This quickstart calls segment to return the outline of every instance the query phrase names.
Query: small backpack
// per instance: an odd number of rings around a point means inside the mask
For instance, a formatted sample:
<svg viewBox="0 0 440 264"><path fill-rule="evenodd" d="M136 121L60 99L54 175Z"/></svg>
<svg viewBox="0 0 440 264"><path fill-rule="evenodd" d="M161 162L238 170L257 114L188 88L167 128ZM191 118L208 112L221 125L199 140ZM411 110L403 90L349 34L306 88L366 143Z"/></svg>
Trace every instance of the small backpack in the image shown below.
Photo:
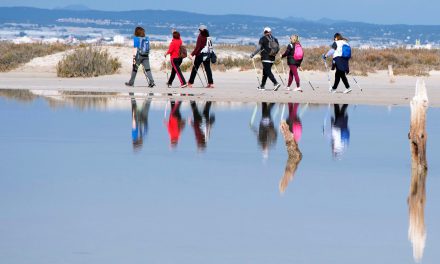
<svg viewBox="0 0 440 264"><path fill-rule="evenodd" d="M295 43L295 47L293 57L295 61L299 61L303 60L304 56L304 52L302 47L300 43Z"/></svg>
<svg viewBox="0 0 440 264"><path fill-rule="evenodd" d="M138 46L139 54L142 55L148 55L150 51L150 42L149 37L143 37L145 38L140 38L139 43L139 48Z"/></svg>
<svg viewBox="0 0 440 264"><path fill-rule="evenodd" d="M182 59L187 57L187 50L185 46L183 45L181 45L179 49L179 58L183 58Z"/></svg>
<svg viewBox="0 0 440 264"><path fill-rule="evenodd" d="M343 44L342 49L342 57L348 59L352 58L351 57L351 48L348 43L344 43L346 44Z"/></svg>
<svg viewBox="0 0 440 264"><path fill-rule="evenodd" d="M275 41L275 38L271 36L272 37L267 37L269 41L269 50L270 48L269 55L272 56L276 56L280 49L280 47L278 43L278 42Z"/></svg>

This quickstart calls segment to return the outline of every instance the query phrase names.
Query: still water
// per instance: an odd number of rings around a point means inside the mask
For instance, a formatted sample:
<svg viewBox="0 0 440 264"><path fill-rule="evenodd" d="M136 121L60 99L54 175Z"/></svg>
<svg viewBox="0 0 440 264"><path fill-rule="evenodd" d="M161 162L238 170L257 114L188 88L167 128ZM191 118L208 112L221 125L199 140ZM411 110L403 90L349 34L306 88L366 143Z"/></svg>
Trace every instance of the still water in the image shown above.
<svg viewBox="0 0 440 264"><path fill-rule="evenodd" d="M382 107L345 105L271 104L230 104L226 103L153 101L127 97L112 103L105 99L48 99L44 97L3 94L0 101L0 263L16 264L41 263L371 263L437 263L440 259L440 166L438 162L440 155L440 109L430 108L427 115L427 153L428 171L424 209L417 213L416 236L408 237L410 225L408 200L411 182L411 154L408 136L410 121L410 107ZM281 119L286 121L298 145L295 158L289 158L284 137L279 127Z"/></svg>

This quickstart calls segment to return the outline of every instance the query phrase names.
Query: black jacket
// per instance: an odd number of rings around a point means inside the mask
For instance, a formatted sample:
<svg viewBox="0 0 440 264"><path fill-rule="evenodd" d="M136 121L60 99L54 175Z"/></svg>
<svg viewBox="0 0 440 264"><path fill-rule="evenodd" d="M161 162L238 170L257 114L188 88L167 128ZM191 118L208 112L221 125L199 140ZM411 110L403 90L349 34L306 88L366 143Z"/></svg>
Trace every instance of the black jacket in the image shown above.
<svg viewBox="0 0 440 264"><path fill-rule="evenodd" d="M261 60L264 61L275 61L275 56L271 56L269 55L270 51L270 45L269 47L270 40L268 39L273 38L275 42L279 44L278 40L274 37L271 35L266 36L266 35L262 37L261 37L259 41L259 44L256 50L252 55L253 56L261 52Z"/></svg>
<svg viewBox="0 0 440 264"><path fill-rule="evenodd" d="M295 65L299 67L300 67L303 60L295 60L293 57L295 50L295 45L293 44L289 44L286 50L282 56L282 58L287 57L287 61L288 65Z"/></svg>

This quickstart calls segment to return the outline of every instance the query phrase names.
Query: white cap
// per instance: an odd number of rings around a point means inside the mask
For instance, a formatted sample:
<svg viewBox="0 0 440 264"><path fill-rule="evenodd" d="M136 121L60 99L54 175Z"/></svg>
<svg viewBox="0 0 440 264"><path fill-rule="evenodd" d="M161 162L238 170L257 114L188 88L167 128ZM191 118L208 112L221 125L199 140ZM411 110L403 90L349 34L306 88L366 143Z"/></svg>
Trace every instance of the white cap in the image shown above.
<svg viewBox="0 0 440 264"><path fill-rule="evenodd" d="M200 25L199 28L199 30L205 30L208 28L204 25Z"/></svg>
<svg viewBox="0 0 440 264"><path fill-rule="evenodd" d="M265 27L263 32L271 32L271 28L269 27Z"/></svg>

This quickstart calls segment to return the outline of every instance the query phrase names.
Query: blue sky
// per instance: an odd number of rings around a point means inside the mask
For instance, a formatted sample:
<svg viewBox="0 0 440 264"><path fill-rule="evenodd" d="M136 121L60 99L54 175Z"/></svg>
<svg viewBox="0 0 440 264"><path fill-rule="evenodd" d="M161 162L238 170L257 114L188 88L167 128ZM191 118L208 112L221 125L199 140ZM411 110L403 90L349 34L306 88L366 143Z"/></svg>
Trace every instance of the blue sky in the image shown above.
<svg viewBox="0 0 440 264"><path fill-rule="evenodd" d="M192 1L172 0L161 1L155 0L132 1L108 0L97 0L93 1L87 0L23 0L19 1L13 0L0 0L0 6L28 6L48 8L60 7L68 5L79 4L85 5L93 9L106 10L132 10L137 8L146 9L167 9L198 12L198 13L221 14L241 14L262 15L274 17L286 17L290 16L301 17L308 19L317 19L325 17L355 21L391 24L431 24L440 25L440 17L437 13L440 8L440 1L428 0L389 0L385 1L381 0L371 0L367 1L363 0L336 0L326 1L322 0L308 1L276 0L277 1L257 0L228 0L214 1L210 0L200 1L190 0ZM337 12L337 16L332 14Z"/></svg>

